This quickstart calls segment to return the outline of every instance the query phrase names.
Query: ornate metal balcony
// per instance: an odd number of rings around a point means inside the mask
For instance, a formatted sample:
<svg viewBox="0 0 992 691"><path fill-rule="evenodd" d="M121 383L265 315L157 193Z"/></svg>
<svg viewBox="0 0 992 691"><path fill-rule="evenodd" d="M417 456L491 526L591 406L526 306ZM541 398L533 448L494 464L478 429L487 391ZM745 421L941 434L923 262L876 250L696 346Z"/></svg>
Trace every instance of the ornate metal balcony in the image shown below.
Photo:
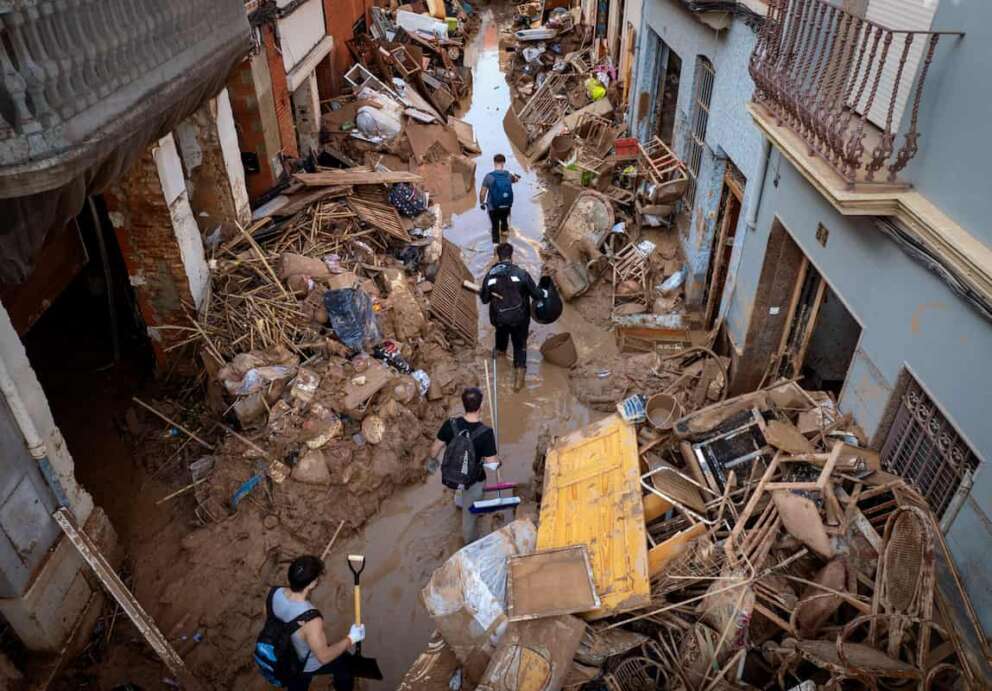
<svg viewBox="0 0 992 691"><path fill-rule="evenodd" d="M769 0L769 11L750 62L750 72L756 87L754 100L778 122L794 131L808 145L810 155L818 154L853 188L856 184L899 185L898 175L918 151L918 117L925 81L939 41L947 32L893 30L840 9L826 0Z"/></svg>
<svg viewBox="0 0 992 691"><path fill-rule="evenodd" d="M0 198L23 197L61 188L82 175L91 181L112 174L111 169L122 164L120 147L143 147L190 113L221 88L231 67L249 49L249 30L243 0L0 0Z"/></svg>

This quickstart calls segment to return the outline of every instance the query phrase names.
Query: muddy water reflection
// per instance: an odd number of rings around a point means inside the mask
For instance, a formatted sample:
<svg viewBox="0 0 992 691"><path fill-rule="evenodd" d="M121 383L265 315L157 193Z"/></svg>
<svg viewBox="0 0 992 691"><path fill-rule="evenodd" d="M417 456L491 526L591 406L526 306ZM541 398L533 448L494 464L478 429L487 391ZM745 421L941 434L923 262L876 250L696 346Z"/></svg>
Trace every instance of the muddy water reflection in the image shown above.
<svg viewBox="0 0 992 691"><path fill-rule="evenodd" d="M338 545L330 558L329 575L315 593L315 602L327 610L335 634L344 635L351 612L351 588L344 557L350 552L365 552L368 566L363 578L363 617L369 626L365 654L377 657L386 677L381 684L369 684L369 688L395 689L408 667L425 646L434 627L419 599L419 592L437 566L460 545L458 515L442 493L437 477L393 496L358 537ZM481 30L467 49L466 58L475 70L473 100L462 116L473 125L483 154L478 159L475 196L457 201L448 209L452 219L445 236L460 246L471 269L480 279L492 260L488 215L476 204L478 185L491 167L492 155L502 152L508 159L507 168L523 178L515 187L515 200L511 222L515 259L538 279L541 266L539 252L544 226L542 186L537 173L509 143L501 122L510 103L509 88L500 69L497 20L488 12ZM529 344L527 386L523 392L513 392L510 383L510 359L499 360L498 392L500 431L500 457L505 461L501 479L529 483L537 437L545 424L554 434L562 434L586 424L600 415L579 404L569 390L566 370L542 363L538 348L548 335L564 331L572 332L580 358L616 349L611 334L588 323L567 305L562 318L552 326L533 325ZM492 331L485 309L480 309L480 378L485 357L492 347Z"/></svg>

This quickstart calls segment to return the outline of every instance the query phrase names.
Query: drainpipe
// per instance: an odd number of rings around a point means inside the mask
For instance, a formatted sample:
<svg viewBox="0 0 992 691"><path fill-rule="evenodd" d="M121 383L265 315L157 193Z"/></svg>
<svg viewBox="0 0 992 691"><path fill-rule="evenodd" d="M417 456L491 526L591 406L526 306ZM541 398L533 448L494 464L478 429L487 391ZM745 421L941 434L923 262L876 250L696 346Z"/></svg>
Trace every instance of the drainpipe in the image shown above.
<svg viewBox="0 0 992 691"><path fill-rule="evenodd" d="M0 388L5 398L32 457L37 463L42 474L60 506L70 507L67 495L52 466L47 454L47 446L30 415L17 387L9 372L5 361L0 357Z"/></svg>
<svg viewBox="0 0 992 691"><path fill-rule="evenodd" d="M746 235L755 231L764 189L771 152L771 143L769 138L762 136L762 153L754 176L758 186L753 199L749 206L745 221L746 229L745 238L741 242L746 241ZM737 263L734 267L732 272L728 272L728 281L732 281L729 292L725 293L726 297L722 300L718 318L725 318L731 302L736 291L736 276L743 259L743 245L737 257Z"/></svg>
<svg viewBox="0 0 992 691"><path fill-rule="evenodd" d="M750 205L746 219L746 227L749 232L756 231L756 224L764 189L768 165L771 153L771 145L770 140L766 137L762 137L762 153L756 173L755 177L759 185L757 192L752 204Z"/></svg>

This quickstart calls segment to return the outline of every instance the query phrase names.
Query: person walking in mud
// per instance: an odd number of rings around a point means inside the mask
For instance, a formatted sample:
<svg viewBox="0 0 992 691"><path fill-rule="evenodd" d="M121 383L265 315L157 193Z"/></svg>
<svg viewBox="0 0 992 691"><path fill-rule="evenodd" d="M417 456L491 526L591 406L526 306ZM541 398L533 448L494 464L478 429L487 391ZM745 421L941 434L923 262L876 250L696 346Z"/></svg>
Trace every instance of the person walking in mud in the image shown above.
<svg viewBox="0 0 992 691"><path fill-rule="evenodd" d="M315 676L333 676L333 688L337 691L353 691L355 684L350 649L365 638L365 625L352 625L347 636L333 643L329 643L325 634L323 617L309 599L325 571L323 561L314 555L304 555L292 560L288 570L288 587L274 587L270 589L265 606L266 618L264 628L255 647L254 658L263 676L271 683L288 688L288 691L304 691L309 688Z"/></svg>
<svg viewBox="0 0 992 691"><path fill-rule="evenodd" d="M440 466L442 484L450 490L461 490L462 530L464 544L468 545L477 539L477 515L469 510L473 503L483 498L486 477L485 470L498 468L496 439L493 429L481 422L482 391L476 387L465 388L461 396L465 415L448 419L441 427L431 449L428 470L432 475ZM445 453L441 459L442 448Z"/></svg>
<svg viewBox="0 0 992 691"><path fill-rule="evenodd" d="M509 341L513 343L513 362L514 370L513 387L516 392L524 387L526 368L526 349L531 317L531 299L540 299L542 295L534 281L527 271L512 263L513 247L508 243L501 243L496 248L497 262L487 273L482 283L480 298L483 304L488 304L491 324L495 327L495 343L493 353L494 358L507 352Z"/></svg>
<svg viewBox="0 0 992 691"><path fill-rule="evenodd" d="M509 229L508 222L513 203L513 192L512 185L520 179L518 175L509 172L504 169L506 161L504 154L495 154L494 159L494 169L483 178L479 196L480 208L487 210L491 223L492 241L494 246L501 242L501 233L507 233Z"/></svg>

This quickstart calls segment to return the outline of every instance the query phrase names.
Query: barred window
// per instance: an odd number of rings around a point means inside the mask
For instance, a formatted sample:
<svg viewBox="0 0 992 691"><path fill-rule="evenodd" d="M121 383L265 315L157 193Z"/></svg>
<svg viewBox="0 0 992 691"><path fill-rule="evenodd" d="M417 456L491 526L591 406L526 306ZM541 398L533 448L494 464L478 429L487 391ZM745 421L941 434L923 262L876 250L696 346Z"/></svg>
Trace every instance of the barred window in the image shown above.
<svg viewBox="0 0 992 691"><path fill-rule="evenodd" d="M966 475L974 473L980 461L914 378L907 373L892 424L882 448L882 461L887 470L900 476L914 487L926 498L935 514L940 518L947 509Z"/></svg>
<svg viewBox="0 0 992 691"><path fill-rule="evenodd" d="M694 94L691 132L687 147L686 163L690 178L689 187L686 194L686 203L691 210L694 203L705 140L715 76L715 72L713 66L707 58L699 56L697 60Z"/></svg>

